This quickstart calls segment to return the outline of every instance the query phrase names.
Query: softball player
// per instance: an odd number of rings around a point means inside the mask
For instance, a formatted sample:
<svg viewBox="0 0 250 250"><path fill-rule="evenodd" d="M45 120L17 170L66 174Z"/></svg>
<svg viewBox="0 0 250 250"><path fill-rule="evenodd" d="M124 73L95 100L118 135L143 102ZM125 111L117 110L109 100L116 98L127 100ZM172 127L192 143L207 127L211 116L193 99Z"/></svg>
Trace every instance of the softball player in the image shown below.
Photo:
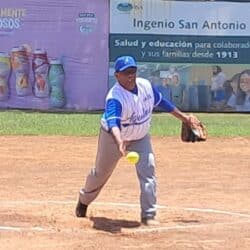
<svg viewBox="0 0 250 250"><path fill-rule="evenodd" d="M189 115L183 113L172 103L162 97L161 93L154 88L148 80L136 77L137 66L133 57L129 56L120 56L115 63L115 76L117 80L115 84L109 91L106 98L105 111L102 117L101 122L95 166L90 172L86 180L85 186L80 190L79 197L75 212L77 217L86 217L87 209L88 205L95 199L111 175L120 158L126 154L126 151L137 151L141 157L136 165L136 170L140 185L141 222L146 225L154 225L159 223L155 220L156 212L156 190L155 161L149 133L152 113L155 106L159 106L182 121L190 124L193 122Z"/></svg>

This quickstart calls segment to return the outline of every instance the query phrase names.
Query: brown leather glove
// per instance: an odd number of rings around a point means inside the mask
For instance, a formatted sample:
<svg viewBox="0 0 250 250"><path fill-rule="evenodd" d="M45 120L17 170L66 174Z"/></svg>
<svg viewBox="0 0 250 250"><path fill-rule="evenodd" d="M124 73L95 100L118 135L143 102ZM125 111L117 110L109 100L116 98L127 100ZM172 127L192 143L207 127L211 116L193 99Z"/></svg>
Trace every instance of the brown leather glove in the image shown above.
<svg viewBox="0 0 250 250"><path fill-rule="evenodd" d="M196 122L194 122L186 123L182 122L181 133L181 137L182 141L187 142L195 142L206 141L207 139L207 129L205 125L195 116L193 115L189 115L192 117L191 120Z"/></svg>

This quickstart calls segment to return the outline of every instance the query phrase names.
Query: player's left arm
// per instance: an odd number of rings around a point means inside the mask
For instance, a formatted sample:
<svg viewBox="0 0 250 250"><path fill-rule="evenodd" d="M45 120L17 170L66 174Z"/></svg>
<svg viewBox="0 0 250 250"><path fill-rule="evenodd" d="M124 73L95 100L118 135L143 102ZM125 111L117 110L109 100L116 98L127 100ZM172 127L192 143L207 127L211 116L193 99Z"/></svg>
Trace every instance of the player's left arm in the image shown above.
<svg viewBox="0 0 250 250"><path fill-rule="evenodd" d="M154 105L157 106L161 107L161 108L167 112L171 112L176 108L174 104L170 101L164 98L163 97L161 93L157 88L152 85L153 92L154 96Z"/></svg>

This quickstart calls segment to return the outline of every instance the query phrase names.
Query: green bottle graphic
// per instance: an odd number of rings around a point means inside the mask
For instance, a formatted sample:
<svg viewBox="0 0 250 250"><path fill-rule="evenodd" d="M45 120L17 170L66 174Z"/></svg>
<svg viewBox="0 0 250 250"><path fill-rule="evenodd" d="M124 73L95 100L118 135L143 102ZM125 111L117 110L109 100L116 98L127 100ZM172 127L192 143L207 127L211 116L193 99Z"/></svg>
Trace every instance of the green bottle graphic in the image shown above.
<svg viewBox="0 0 250 250"><path fill-rule="evenodd" d="M64 85L65 75L62 62L58 59L54 59L50 61L50 65L48 77L49 81L50 89L50 94L49 103L50 107L55 108L63 108L66 103L66 99L64 91Z"/></svg>

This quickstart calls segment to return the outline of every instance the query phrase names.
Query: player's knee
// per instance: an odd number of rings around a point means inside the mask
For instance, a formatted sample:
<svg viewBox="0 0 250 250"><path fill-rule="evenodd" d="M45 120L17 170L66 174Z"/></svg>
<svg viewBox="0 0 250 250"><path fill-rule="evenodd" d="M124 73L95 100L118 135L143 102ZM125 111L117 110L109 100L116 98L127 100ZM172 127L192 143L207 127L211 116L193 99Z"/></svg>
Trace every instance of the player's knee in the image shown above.
<svg viewBox="0 0 250 250"><path fill-rule="evenodd" d="M90 176L96 177L97 176L97 172L95 168L92 168L90 172Z"/></svg>
<svg viewBox="0 0 250 250"><path fill-rule="evenodd" d="M153 153L149 153L148 156L148 165L149 167L153 167L154 169L155 165L155 158Z"/></svg>
<svg viewBox="0 0 250 250"><path fill-rule="evenodd" d="M140 160L137 166L137 172L141 179L142 178L152 178L154 176L155 172L155 159L153 153L149 153L141 156Z"/></svg>
<svg viewBox="0 0 250 250"><path fill-rule="evenodd" d="M136 164L144 168L146 167L149 168L154 168L155 166L155 158L153 153L145 153L147 154L143 154L140 156L140 160L138 164Z"/></svg>

